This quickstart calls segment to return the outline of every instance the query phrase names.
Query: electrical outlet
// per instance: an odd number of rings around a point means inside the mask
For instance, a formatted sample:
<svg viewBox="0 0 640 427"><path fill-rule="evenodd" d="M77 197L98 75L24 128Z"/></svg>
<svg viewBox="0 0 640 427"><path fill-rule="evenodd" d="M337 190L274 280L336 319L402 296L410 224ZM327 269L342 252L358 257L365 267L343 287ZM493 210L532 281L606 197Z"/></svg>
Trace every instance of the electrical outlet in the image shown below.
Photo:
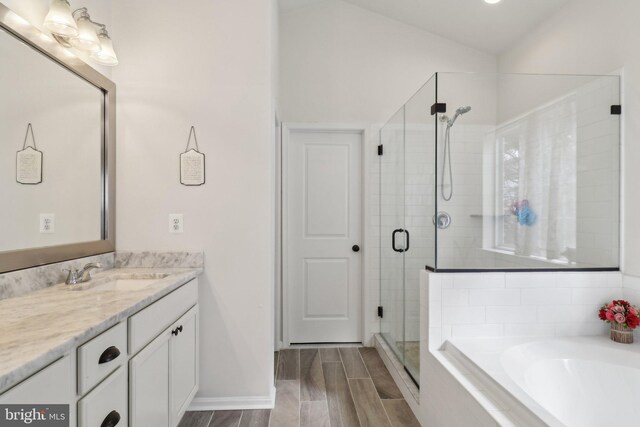
<svg viewBox="0 0 640 427"><path fill-rule="evenodd" d="M55 232L55 214L51 213L41 213L40 216L39 229L40 233L45 233L47 234Z"/></svg>
<svg viewBox="0 0 640 427"><path fill-rule="evenodd" d="M169 232L173 234L178 233L183 233L184 229L183 214L169 214Z"/></svg>

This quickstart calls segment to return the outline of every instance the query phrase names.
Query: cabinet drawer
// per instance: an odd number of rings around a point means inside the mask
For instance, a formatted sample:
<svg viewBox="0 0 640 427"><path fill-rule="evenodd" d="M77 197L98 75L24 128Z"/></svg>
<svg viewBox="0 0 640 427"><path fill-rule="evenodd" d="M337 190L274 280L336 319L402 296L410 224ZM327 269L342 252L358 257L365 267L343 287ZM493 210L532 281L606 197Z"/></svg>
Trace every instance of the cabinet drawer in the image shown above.
<svg viewBox="0 0 640 427"><path fill-rule="evenodd" d="M128 427L128 387L127 366L119 367L119 369L78 402L78 427L95 427L104 425Z"/></svg>
<svg viewBox="0 0 640 427"><path fill-rule="evenodd" d="M126 322L122 322L99 335L78 348L78 394L83 395L113 371L126 362L127 357L126 353L127 337L127 333Z"/></svg>
<svg viewBox="0 0 640 427"><path fill-rule="evenodd" d="M129 318L128 323L129 354L135 354L177 320L182 315L197 303L198 295L198 288L197 279L194 279Z"/></svg>

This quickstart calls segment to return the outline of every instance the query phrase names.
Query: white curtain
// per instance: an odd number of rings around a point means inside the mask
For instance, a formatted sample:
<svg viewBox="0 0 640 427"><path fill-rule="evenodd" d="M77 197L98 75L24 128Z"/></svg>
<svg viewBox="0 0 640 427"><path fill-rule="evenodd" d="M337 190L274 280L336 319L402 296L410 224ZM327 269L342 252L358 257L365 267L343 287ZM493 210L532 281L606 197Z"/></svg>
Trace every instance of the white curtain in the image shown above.
<svg viewBox="0 0 640 427"><path fill-rule="evenodd" d="M576 160L576 107L575 96L571 95L541 109L535 111L518 120L518 127L521 131L519 141L519 171L518 200L513 202L527 205L536 219L528 223L520 223L516 224L515 253L524 256L537 256L550 260L572 259L572 249L576 247L576 183L577 179Z"/></svg>

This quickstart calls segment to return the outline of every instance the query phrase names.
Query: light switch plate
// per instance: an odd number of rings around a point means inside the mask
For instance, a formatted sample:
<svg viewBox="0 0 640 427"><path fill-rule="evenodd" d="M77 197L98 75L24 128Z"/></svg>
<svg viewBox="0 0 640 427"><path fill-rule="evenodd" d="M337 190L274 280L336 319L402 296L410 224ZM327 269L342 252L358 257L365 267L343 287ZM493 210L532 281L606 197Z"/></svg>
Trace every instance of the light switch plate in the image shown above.
<svg viewBox="0 0 640 427"><path fill-rule="evenodd" d="M55 232L55 214L51 213L40 213L39 229L40 233L49 234Z"/></svg>
<svg viewBox="0 0 640 427"><path fill-rule="evenodd" d="M175 234L178 233L183 233L184 229L183 214L169 214L169 233Z"/></svg>

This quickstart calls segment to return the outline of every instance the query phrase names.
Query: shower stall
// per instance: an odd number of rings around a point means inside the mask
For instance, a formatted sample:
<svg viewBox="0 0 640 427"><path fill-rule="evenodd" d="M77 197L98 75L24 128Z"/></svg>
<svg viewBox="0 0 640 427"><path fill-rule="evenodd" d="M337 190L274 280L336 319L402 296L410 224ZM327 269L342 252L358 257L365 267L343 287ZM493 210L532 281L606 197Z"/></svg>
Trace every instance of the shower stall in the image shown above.
<svg viewBox="0 0 640 427"><path fill-rule="evenodd" d="M381 334L417 384L419 380L420 353L419 271L423 269L444 273L499 271L603 271L619 269L620 181L620 76L454 73L436 73L400 108L381 129L378 162L380 321Z"/></svg>

